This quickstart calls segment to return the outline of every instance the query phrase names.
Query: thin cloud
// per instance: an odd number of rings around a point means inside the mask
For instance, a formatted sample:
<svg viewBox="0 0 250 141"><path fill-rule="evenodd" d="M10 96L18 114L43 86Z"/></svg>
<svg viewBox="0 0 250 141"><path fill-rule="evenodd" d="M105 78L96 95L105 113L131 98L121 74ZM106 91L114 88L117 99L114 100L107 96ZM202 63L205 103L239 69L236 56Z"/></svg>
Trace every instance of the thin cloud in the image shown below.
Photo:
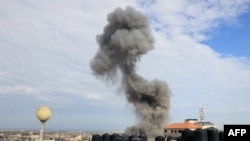
<svg viewBox="0 0 250 141"><path fill-rule="evenodd" d="M209 46L200 42L209 39L212 32L221 26L237 21L237 16L247 11L249 5L249 1L230 1L218 3L215 1L198 1L194 3L187 1L177 1L173 3L166 1L156 1L155 3L146 5L144 12L148 14L151 19L155 33L156 40L155 50L148 55L142 58L142 63L140 69L145 75L151 78L156 77L165 78L173 92L172 103L172 113L174 121L179 121L188 117L180 116L176 116L182 114L176 114L176 110L184 109L189 105L189 109L196 108L188 115L199 116L195 109L198 109L199 105L203 103L215 113L226 108L232 113L235 111L228 107L230 107L229 101L234 101L235 105L239 108L247 106L245 99L250 99L248 93L250 85L249 76L250 71L249 66L249 59L242 57L236 57L232 55L223 54L215 51ZM249 117L250 115L246 113L243 115ZM184 110L182 115L186 115Z"/></svg>
<svg viewBox="0 0 250 141"><path fill-rule="evenodd" d="M24 93L24 95L29 94L27 95L32 94L36 93L35 92L35 89L31 87L27 86L17 85L12 86L10 85L1 85L0 88L0 94L19 94L23 95Z"/></svg>
<svg viewBox="0 0 250 141"><path fill-rule="evenodd" d="M250 64L248 58L224 54L217 52L211 47L200 41L211 39L214 31L225 25L237 23L237 17L247 11L249 6L249 1L240 0L236 1L198 1L194 2L177 0L173 2L167 1L140 2L123 0L118 2L112 0L98 1L45 1L28 1L24 3L20 1L8 1L0 2L0 25L4 28L0 28L0 97L4 101L0 103L0 107L7 107L0 117L1 121L5 121L3 127L15 127L17 117L22 117L23 127L35 127L27 123L34 115L35 107L45 104L52 107L56 117L50 121L50 125L56 125L67 128L67 123L61 126L62 121L69 118L66 112L70 112L73 128L87 127L85 125L91 126L92 119L103 119L114 126L108 128L124 128L128 125L133 125L136 120L130 111L133 110L122 95L116 90L95 79L89 67L89 62L97 50L96 35L101 33L107 22L105 17L118 6L123 7L131 5L149 16L155 40L154 50L143 56L138 64L138 71L148 80L159 78L167 82L173 93L171 100L171 121L183 121L187 114L198 118L198 109L201 103L209 111L207 116L216 123L223 123L223 118L232 116L235 110L250 106L248 101L250 88ZM250 118L246 109L242 109L238 116ZM25 113L32 113L24 117L20 111L25 109ZM125 119L123 124L119 124L121 117ZM232 119L227 119L227 122L237 122ZM113 123L117 123L121 127L116 127ZM226 109L225 113L217 114ZM231 101L235 104L233 110ZM218 119L212 116L218 114ZM250 122L244 118L245 123ZM187 106L190 111L186 112ZM12 114L8 116L10 110ZM108 119L112 116L112 120Z"/></svg>
<svg viewBox="0 0 250 141"><path fill-rule="evenodd" d="M237 16L247 11L249 6L248 7L249 1L245 0L239 1L185 1L179 0L174 2L166 1L157 1L151 5L146 6L144 10L152 19L154 26L158 31L162 31L169 34L186 34L194 39L198 41L206 40L209 37L205 33L212 31L218 27L223 26L221 25L234 22Z"/></svg>

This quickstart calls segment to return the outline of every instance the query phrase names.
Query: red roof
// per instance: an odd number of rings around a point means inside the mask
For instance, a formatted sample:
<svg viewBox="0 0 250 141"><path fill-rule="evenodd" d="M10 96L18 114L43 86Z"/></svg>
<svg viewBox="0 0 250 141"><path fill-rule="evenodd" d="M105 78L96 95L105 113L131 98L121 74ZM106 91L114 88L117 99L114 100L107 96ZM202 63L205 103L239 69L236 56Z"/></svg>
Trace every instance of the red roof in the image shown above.
<svg viewBox="0 0 250 141"><path fill-rule="evenodd" d="M181 123L173 123L168 125L163 128L165 129L195 129L202 128L202 126L198 125L188 122L185 122Z"/></svg>

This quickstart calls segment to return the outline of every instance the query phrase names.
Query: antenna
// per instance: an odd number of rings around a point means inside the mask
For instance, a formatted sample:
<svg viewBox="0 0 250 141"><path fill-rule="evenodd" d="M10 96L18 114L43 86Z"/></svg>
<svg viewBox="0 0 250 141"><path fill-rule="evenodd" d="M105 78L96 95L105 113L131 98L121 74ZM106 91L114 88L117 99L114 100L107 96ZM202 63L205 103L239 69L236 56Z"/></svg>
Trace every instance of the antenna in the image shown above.
<svg viewBox="0 0 250 141"><path fill-rule="evenodd" d="M201 107L199 109L200 117L200 121L203 122L205 118L205 114L203 106L201 104Z"/></svg>

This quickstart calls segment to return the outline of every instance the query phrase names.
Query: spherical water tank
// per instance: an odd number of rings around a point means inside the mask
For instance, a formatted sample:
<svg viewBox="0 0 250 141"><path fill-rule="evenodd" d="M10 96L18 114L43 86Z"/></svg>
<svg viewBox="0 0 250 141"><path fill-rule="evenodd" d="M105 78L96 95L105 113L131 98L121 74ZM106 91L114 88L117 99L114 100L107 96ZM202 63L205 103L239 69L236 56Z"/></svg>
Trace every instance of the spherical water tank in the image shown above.
<svg viewBox="0 0 250 141"><path fill-rule="evenodd" d="M52 113L49 107L45 106L42 106L38 108L36 114L37 118L42 122L46 122L49 118L50 120L50 118L52 114Z"/></svg>

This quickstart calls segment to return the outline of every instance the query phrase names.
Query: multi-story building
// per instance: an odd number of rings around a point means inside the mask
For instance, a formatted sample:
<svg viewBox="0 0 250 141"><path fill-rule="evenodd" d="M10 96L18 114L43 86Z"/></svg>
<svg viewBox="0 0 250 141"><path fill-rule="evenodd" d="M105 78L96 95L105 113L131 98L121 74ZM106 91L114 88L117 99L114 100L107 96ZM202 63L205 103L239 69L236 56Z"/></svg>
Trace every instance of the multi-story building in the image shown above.
<svg viewBox="0 0 250 141"><path fill-rule="evenodd" d="M212 128L210 127L216 128L216 127L213 123L209 122L198 122L198 120L196 119L187 119L183 122L176 123L172 123L170 124L165 126L164 129L164 133L166 137L170 136L173 137L177 137L181 136L182 131L186 129L192 130L201 129Z"/></svg>

